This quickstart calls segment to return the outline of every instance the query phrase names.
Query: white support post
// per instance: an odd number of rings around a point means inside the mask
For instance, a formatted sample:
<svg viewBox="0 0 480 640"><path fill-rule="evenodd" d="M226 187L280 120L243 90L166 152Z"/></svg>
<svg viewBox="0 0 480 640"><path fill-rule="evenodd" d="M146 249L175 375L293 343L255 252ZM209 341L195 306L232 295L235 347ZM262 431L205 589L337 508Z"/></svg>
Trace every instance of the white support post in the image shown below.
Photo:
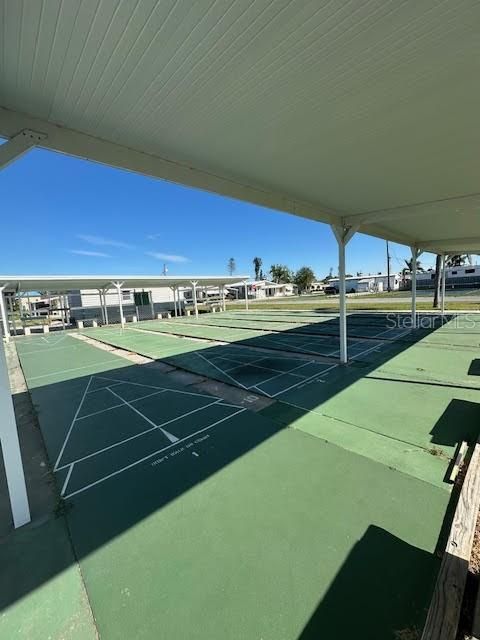
<svg viewBox="0 0 480 640"><path fill-rule="evenodd" d="M153 319L155 318L155 314L153 298L153 293L151 290L147 293L149 293L149 299L151 314L151 318Z"/></svg>
<svg viewBox="0 0 480 640"><path fill-rule="evenodd" d="M442 256L442 263L441 261L442 269L441 292L441 313L443 317L445 314L445 300L446 278L446 257L444 253Z"/></svg>
<svg viewBox="0 0 480 640"><path fill-rule="evenodd" d="M65 295L65 316L67 325L70 325L71 319L70 320L70 316L69 297L67 292Z"/></svg>
<svg viewBox="0 0 480 640"><path fill-rule="evenodd" d="M5 143L0 146L0 169L4 168L19 158L32 148L36 146L48 136L31 130L25 129L11 138Z"/></svg>
<svg viewBox="0 0 480 640"><path fill-rule="evenodd" d="M4 286L0 287L0 311L2 318L3 338L8 342L10 338L10 334L9 327L8 317L6 309L4 294L4 289L8 286L8 282Z"/></svg>
<svg viewBox="0 0 480 640"><path fill-rule="evenodd" d="M414 330L417 326L416 301L417 287L417 262L419 254L419 250L413 246L411 248L411 313L411 321L412 327Z"/></svg>
<svg viewBox="0 0 480 640"><path fill-rule="evenodd" d="M197 294L197 290L196 288L197 284L196 280L191 282L192 286L192 294L194 303L194 307L195 317L198 318L198 311Z"/></svg>
<svg viewBox="0 0 480 640"><path fill-rule="evenodd" d="M66 312L65 307L66 307L65 302L65 294L60 294L59 298L61 305L61 309L62 327L64 332L66 328L66 321L65 316Z"/></svg>
<svg viewBox="0 0 480 640"><path fill-rule="evenodd" d="M14 310L14 299L15 293L14 296L8 296L8 304L12 325L14 336L18 335L17 334L17 333Z"/></svg>
<svg viewBox="0 0 480 640"><path fill-rule="evenodd" d="M123 281L122 283L118 282L112 282L112 285L116 288L118 297L120 315L121 325L123 329L125 325L125 320L123 312L123 304L121 290L122 285L123 287Z"/></svg>
<svg viewBox="0 0 480 640"><path fill-rule="evenodd" d="M11 392L10 387L5 353L2 339L0 341L0 440L11 507L14 525L15 529L26 524L31 520L23 466Z"/></svg>
<svg viewBox="0 0 480 640"><path fill-rule="evenodd" d="M107 306L106 296L108 289L107 287L102 290L103 300L103 308L104 312L105 324L108 325L109 323L108 313Z"/></svg>
<svg viewBox="0 0 480 640"><path fill-rule="evenodd" d="M222 305L222 309L225 313L226 310L225 293L225 286L223 283L221 286L221 295Z"/></svg>
<svg viewBox="0 0 480 640"><path fill-rule="evenodd" d="M247 281L244 281L245 300L245 308L247 312L249 310L248 299L248 288Z"/></svg>
<svg viewBox="0 0 480 640"><path fill-rule="evenodd" d="M106 324L105 319L105 315L103 301L103 292L101 288L98 289L100 304L101 314L102 324Z"/></svg>
<svg viewBox="0 0 480 640"><path fill-rule="evenodd" d="M358 228L359 227L351 227L331 225L332 230L337 240L338 248L339 263L338 267L339 273L339 312L340 346L340 362L345 365L348 361L347 330L346 303L346 284L345 279L346 275L345 256L345 250L346 246Z"/></svg>

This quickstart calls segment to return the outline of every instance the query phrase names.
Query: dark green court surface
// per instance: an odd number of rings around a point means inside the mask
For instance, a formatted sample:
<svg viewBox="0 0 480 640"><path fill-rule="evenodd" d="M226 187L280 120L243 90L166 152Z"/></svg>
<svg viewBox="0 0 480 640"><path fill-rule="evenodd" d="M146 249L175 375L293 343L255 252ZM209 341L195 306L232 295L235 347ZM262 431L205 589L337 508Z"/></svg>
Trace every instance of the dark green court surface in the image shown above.
<svg viewBox="0 0 480 640"><path fill-rule="evenodd" d="M211 346L202 342L183 339L176 336L164 336L154 332L140 331L129 329L122 330L114 327L106 328L90 329L85 332L91 338L138 353L145 356L156 359L197 374L206 376L210 378L270 397L275 397L286 390L295 388L331 370L335 365L314 360L300 354L282 355L275 351L268 352L233 345Z"/></svg>
<svg viewBox="0 0 480 640"><path fill-rule="evenodd" d="M33 629L53 628L52 638L90 638L92 620L101 639L158 638L300 640L340 637L368 640L393 640L422 627L439 564L436 552L451 493L445 478L456 444L461 440L477 438L480 395L478 357L480 326L466 327L464 320L418 335L414 345L392 339L348 367L313 360L289 350L291 355L257 350L244 337L232 344L212 345L164 332L108 328L88 331L89 336L186 368L242 388L270 395L274 402L260 414L177 383L153 365L133 366L126 360L67 334L17 339L16 344L36 409L68 525L73 552L33 573L25 591L7 586L0 628L10 637L24 615L34 618ZM49 602L54 581L69 592L68 608L76 613L79 631L58 632ZM56 550L54 535L48 549L48 522L30 531L33 565ZM219 326L201 326L189 321L181 326L198 333L248 331ZM90 616L77 581L81 575L92 611ZM61 602L57 618L62 618L67 603Z"/></svg>
<svg viewBox="0 0 480 640"><path fill-rule="evenodd" d="M282 331L265 329L260 328L256 329L203 324L201 318L197 321L178 319L176 320L152 320L139 323L135 330L142 330L215 341L240 344L244 346L259 347L290 352L328 356L338 358L340 348L338 335L302 334L297 332L295 325ZM367 355L370 351L383 346L383 341L375 339L363 340L352 338L348 340L351 358L361 358Z"/></svg>

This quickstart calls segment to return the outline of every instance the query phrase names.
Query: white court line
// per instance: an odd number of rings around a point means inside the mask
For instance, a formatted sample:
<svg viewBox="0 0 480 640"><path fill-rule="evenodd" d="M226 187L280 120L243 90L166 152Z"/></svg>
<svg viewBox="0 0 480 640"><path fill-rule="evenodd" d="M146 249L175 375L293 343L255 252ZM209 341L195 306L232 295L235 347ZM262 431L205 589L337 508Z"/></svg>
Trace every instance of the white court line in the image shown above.
<svg viewBox="0 0 480 640"><path fill-rule="evenodd" d="M99 410L95 412L93 412L84 416L81 416L77 418L76 422L89 418L93 416L107 412L120 407L123 407L124 405L122 402L121 404L117 404L110 407Z"/></svg>
<svg viewBox="0 0 480 640"><path fill-rule="evenodd" d="M155 426L144 430L125 439L112 444L84 456L66 464L56 470L59 471L67 467L72 464L78 463L90 458L94 457L106 451L117 447L140 437L157 429L161 429L162 427L191 415L213 405L220 403L220 399L209 404L186 413ZM232 405L226 405L235 408L239 408L238 406Z"/></svg>
<svg viewBox="0 0 480 640"><path fill-rule="evenodd" d="M298 374L291 373L291 371L294 371L307 365L307 364L311 364L315 362L316 361L310 361L298 366L291 370L278 373L278 374L271 377L259 383L258 384L258 385L262 385L266 383L283 375L293 375L293 376L302 378L302 381L306 379Z"/></svg>
<svg viewBox="0 0 480 640"><path fill-rule="evenodd" d="M122 404L119 404L93 412L84 416L77 417L77 422L96 415L107 412L120 407L124 406L123 401ZM165 390L159 390L152 393L142 396L130 401L132 402L136 402L152 396L164 393ZM105 387L102 389L110 390L110 387ZM111 385L114 386L119 386L117 385Z"/></svg>
<svg viewBox="0 0 480 640"><path fill-rule="evenodd" d="M215 396L193 392L174 389L166 387L161 387L140 383L133 382L128 380L121 380L108 378L104 376L98 375L94 375L95 378L101 379L118 383L128 384L167 391L187 395L202 397L210 399ZM112 384L108 386L113 386Z"/></svg>
<svg viewBox="0 0 480 640"><path fill-rule="evenodd" d="M71 463L68 471L63 485L61 490L60 495L63 496L65 492L72 473L73 469L75 463Z"/></svg>
<svg viewBox="0 0 480 640"><path fill-rule="evenodd" d="M231 379L235 384L236 385L240 386L246 390L248 390L248 387L247 387L238 381L223 370L222 369L211 362L201 354L197 352L195 352L195 356L196 355L215 368L224 375Z"/></svg>
<svg viewBox="0 0 480 640"><path fill-rule="evenodd" d="M271 397L275 397L292 389L317 377L319 377L333 369L339 366L338 364L334 364L328 368L323 371L313 375L299 382L294 384L289 387L278 392L272 395Z"/></svg>
<svg viewBox="0 0 480 640"><path fill-rule="evenodd" d="M58 465L67 443L74 426L76 420L80 411L89 388L93 378L93 376L91 376L86 386L81 399L68 430L63 444L54 466L54 471L58 470Z"/></svg>
<svg viewBox="0 0 480 640"><path fill-rule="evenodd" d="M44 374L37 376L26 378L30 381L47 377L51 377L55 375L59 375L87 368L101 366L107 366L112 364L110 360L110 362L103 361L105 362L92 363L79 367L58 371L53 372L48 374Z"/></svg>
<svg viewBox="0 0 480 640"><path fill-rule="evenodd" d="M170 448L179 444L184 441L212 428L225 421L247 410L243 408L238 411L217 421L210 425L179 440L175 443L173 443L142 458L118 470L107 475L102 478L83 487L65 496L65 499L68 499L91 488L96 485L121 473L147 460L152 457L157 455Z"/></svg>
<svg viewBox="0 0 480 640"><path fill-rule="evenodd" d="M125 383L121 382L118 382L118 383L104 386L106 387L102 387L95 389L94 389L88 392L88 394L91 394L96 393L110 387L118 386ZM95 376L93 377L97 378L100 376Z"/></svg>
<svg viewBox="0 0 480 640"><path fill-rule="evenodd" d="M258 364L250 363L244 363L240 365L235 365L237 366L225 369L224 368L224 372L232 371L240 367L244 367L253 366L256 368L261 369L267 371L272 371L279 375L282 375L288 372L282 371L268 367L264 367ZM293 371L298 368L305 365L301 364L299 367L295 367L290 371ZM293 374L292 375L296 376L299 374Z"/></svg>
<svg viewBox="0 0 480 640"><path fill-rule="evenodd" d="M67 345L69 346L59 347L53 347L49 349L49 353L53 351L60 350L69 349L73 350L78 349L77 345ZM36 349L38 350L26 351L20 350L19 353L20 356L35 354L41 353L45 353L45 349L40 350Z"/></svg>
<svg viewBox="0 0 480 640"><path fill-rule="evenodd" d="M119 399L132 410L146 420L150 424L154 427L158 428L167 438L171 442L177 442L178 438L161 427L157 425L151 420L136 408L129 402L124 399L111 389L109 389L110 393L117 397Z"/></svg>

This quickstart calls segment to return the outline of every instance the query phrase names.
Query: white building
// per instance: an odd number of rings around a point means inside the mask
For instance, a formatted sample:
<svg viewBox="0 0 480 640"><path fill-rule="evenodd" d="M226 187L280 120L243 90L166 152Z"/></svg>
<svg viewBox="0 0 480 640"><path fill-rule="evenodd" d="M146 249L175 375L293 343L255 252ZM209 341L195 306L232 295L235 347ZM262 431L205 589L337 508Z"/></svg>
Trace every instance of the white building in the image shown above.
<svg viewBox="0 0 480 640"><path fill-rule="evenodd" d="M122 289L121 293L124 310L127 315L136 315L139 320L154 318L157 313L164 311L172 311L174 307L174 296L172 287L160 287L148 289ZM90 319L101 315L101 306L100 292L90 289L73 290L68 293L68 299L71 319ZM109 315L112 320L119 314L118 292L113 288L105 292L105 300ZM184 290L179 287L178 292L180 304L184 301Z"/></svg>
<svg viewBox="0 0 480 640"><path fill-rule="evenodd" d="M450 267L446 269L446 276L445 283L447 288L476 288L480 287L480 265L466 265L457 267ZM435 270L423 272L417 272L417 288L424 289L434 288L435 278ZM410 280L407 286L410 287Z"/></svg>
<svg viewBox="0 0 480 640"><path fill-rule="evenodd" d="M346 293L375 292L380 292L388 290L388 274L363 274L360 276L351 276L345 278L346 284ZM339 293L339 278L331 278L326 288L326 293ZM391 290L398 290L400 287L401 277L397 274L390 274L390 286Z"/></svg>
<svg viewBox="0 0 480 640"><path fill-rule="evenodd" d="M282 297L295 295L297 291L296 285L289 283L277 283L266 280L252 280L246 282L248 297L250 299L261 299L273 297ZM239 282L227 287L233 293L235 298L245 298L245 282Z"/></svg>

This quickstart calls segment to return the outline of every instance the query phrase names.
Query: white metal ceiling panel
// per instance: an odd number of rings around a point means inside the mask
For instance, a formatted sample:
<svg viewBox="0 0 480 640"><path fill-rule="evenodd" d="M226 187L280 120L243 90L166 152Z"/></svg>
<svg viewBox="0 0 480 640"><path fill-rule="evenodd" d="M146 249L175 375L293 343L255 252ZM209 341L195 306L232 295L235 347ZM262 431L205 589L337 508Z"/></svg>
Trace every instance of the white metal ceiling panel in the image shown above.
<svg viewBox="0 0 480 640"><path fill-rule="evenodd" d="M402 241L419 243L439 239L464 237L454 220L459 206L466 208L459 226L480 238L479 208L457 198L480 193L478 164L480 95L478 26L480 22L480 4L475 0L403 2L388 0L289 1L179 0L108 1L6 0L0 2L4 44L0 48L0 105L10 110L151 156L151 163L167 161L197 171L196 180L183 179L185 171L178 170L178 180L238 197L241 184L247 199L297 213L326 221L383 210L382 220L363 221L360 230ZM45 146L76 153L59 135ZM138 164L119 149L123 162L111 162L138 171ZM400 211L408 205L418 205L418 216L410 213L402 224ZM11 121L3 126L0 113L0 134L12 136ZM162 167L150 174L172 178Z"/></svg>

